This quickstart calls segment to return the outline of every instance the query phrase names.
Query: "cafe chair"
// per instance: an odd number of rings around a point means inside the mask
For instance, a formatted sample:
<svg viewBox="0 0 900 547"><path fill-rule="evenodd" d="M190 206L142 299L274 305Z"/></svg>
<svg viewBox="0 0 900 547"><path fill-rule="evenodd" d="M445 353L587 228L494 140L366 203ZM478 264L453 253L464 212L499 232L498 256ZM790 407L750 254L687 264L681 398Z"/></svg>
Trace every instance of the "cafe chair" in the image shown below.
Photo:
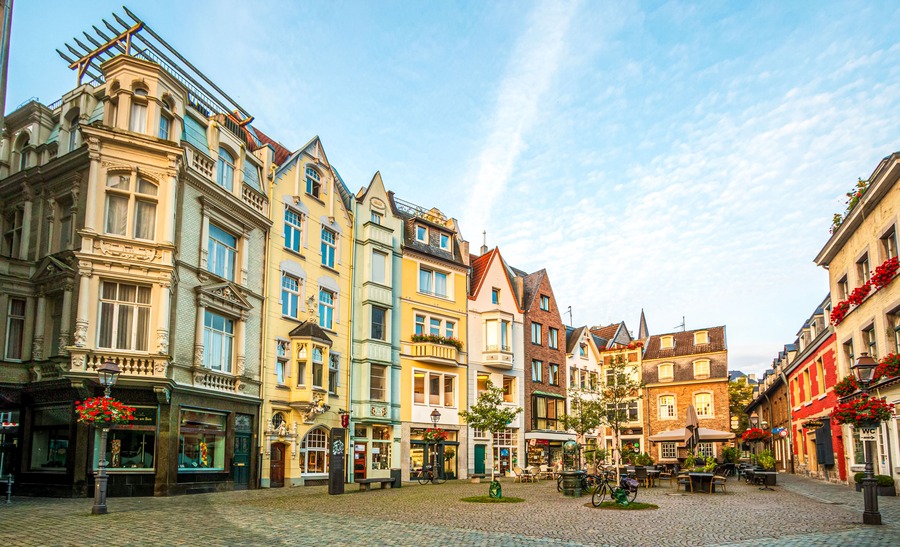
<svg viewBox="0 0 900 547"><path fill-rule="evenodd" d="M671 486L674 475L670 472L663 470L661 470L657 478L657 482L667 481L668 485Z"/></svg>
<svg viewBox="0 0 900 547"><path fill-rule="evenodd" d="M685 485L685 491L691 490L689 491L693 494L693 487L690 475L685 474L681 474L677 476L676 488L676 492L678 491L681 485Z"/></svg>
<svg viewBox="0 0 900 547"><path fill-rule="evenodd" d="M716 486L720 487L722 492L726 493L727 477L720 475L715 475L712 479L710 483L710 493L714 493L713 492Z"/></svg>

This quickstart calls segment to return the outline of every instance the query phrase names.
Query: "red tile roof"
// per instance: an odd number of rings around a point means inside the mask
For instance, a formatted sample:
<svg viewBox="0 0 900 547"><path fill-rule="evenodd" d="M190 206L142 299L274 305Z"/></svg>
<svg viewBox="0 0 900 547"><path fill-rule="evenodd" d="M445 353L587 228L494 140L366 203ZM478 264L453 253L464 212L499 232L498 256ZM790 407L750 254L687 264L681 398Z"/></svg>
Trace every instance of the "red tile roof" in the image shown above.
<svg viewBox="0 0 900 547"><path fill-rule="evenodd" d="M725 331L725 326L703 328L694 330L656 335L651 335L646 343L643 360L670 358L695 354L699 354L723 351L727 350ZM694 345L694 332L708 331L709 343ZM661 349L661 336L674 335L674 348Z"/></svg>
<svg viewBox="0 0 900 547"><path fill-rule="evenodd" d="M253 128L259 139L264 145L268 144L272 146L274 150L274 163L277 165L282 165L292 153L287 148L271 138L261 131L258 127L254 126ZM250 140L250 136L248 134L248 141Z"/></svg>
<svg viewBox="0 0 900 547"><path fill-rule="evenodd" d="M595 335L608 340L612 340L615 335L620 327L621 323L615 323L610 325L599 327L592 328L590 332Z"/></svg>
<svg viewBox="0 0 900 547"><path fill-rule="evenodd" d="M492 255L498 251L495 248L478 257L474 255L470 255L470 262L472 270L470 288L470 296L477 294L479 288L483 277L486 272L491 260Z"/></svg>

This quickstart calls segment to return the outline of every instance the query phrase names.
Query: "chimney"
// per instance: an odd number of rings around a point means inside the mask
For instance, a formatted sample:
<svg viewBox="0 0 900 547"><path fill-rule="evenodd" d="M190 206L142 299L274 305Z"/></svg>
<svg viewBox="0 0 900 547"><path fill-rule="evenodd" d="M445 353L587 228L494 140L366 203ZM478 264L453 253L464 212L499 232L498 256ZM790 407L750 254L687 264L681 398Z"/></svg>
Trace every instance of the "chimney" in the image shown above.
<svg viewBox="0 0 900 547"><path fill-rule="evenodd" d="M756 381L756 374L754 373L752 374L748 374L747 376L750 381Z"/></svg>
<svg viewBox="0 0 900 547"><path fill-rule="evenodd" d="M486 232L487 231L483 230L483 244L480 249L480 256L482 256L488 252L488 248L486 244Z"/></svg>
<svg viewBox="0 0 900 547"><path fill-rule="evenodd" d="M459 244L461 259L464 265L468 266L470 265L469 248L469 242L464 240L460 239Z"/></svg>

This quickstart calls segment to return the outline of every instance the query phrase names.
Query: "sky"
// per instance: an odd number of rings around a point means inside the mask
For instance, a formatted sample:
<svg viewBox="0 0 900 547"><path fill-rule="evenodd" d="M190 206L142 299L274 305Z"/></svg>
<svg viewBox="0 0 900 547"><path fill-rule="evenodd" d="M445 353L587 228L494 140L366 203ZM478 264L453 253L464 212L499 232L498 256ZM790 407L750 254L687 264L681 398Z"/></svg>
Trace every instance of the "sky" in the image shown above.
<svg viewBox="0 0 900 547"><path fill-rule="evenodd" d="M484 238L513 266L531 272L546 267L561 310L571 306L574 326L624 322L636 333L642 309L652 334L674 332L683 319L687 329L726 325L730 368L758 373L767 368L828 293L828 273L812 261L827 241L832 216L845 209L846 192L873 172L881 159L899 149L900 51L896 29L900 8L898 2L631 2L595 1L354 2L130 1L128 7L255 117L255 125L294 151L316 135L352 192L368 184L377 170L398 197L458 218L463 235L476 253ZM76 76L54 50L121 9L121 1L16 1L10 55L7 112L35 95L47 105L75 86Z"/></svg>

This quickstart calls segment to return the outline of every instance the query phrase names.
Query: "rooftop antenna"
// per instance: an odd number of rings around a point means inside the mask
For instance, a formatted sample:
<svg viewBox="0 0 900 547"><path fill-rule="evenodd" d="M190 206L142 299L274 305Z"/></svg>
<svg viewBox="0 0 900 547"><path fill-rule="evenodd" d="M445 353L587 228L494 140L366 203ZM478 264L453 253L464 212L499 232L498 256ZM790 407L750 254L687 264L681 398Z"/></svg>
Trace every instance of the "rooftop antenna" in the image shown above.
<svg viewBox="0 0 900 547"><path fill-rule="evenodd" d="M487 245L486 244L486 232L487 231L483 230L483 244L480 250L480 254L483 255L487 253L488 249Z"/></svg>
<svg viewBox="0 0 900 547"><path fill-rule="evenodd" d="M685 317L683 315L682 319L682 323L674 327L676 329L681 328L683 332L686 331L685 321Z"/></svg>
<svg viewBox="0 0 900 547"><path fill-rule="evenodd" d="M569 314L569 326L571 327L573 324L572 311L572 307L570 306L567 307L567 312L565 312Z"/></svg>

